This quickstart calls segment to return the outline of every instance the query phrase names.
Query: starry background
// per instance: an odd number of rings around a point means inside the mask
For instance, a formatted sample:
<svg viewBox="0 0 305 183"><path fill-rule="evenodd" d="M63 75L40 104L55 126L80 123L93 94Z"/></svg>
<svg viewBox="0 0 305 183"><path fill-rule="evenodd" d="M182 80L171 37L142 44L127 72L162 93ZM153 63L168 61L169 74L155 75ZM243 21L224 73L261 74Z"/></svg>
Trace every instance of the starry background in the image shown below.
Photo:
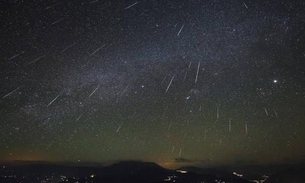
<svg viewBox="0 0 305 183"><path fill-rule="evenodd" d="M305 70L305 3L301 1L265 0L230 0L226 1L210 0L125 0L108 1L104 0L42 1L9 0L1 8L0 79L1 83L0 98L0 161L27 160L33 161L80 162L109 162L123 160L139 160L156 162L167 167L189 164L195 165L291 163L304 161L305 147Z"/></svg>

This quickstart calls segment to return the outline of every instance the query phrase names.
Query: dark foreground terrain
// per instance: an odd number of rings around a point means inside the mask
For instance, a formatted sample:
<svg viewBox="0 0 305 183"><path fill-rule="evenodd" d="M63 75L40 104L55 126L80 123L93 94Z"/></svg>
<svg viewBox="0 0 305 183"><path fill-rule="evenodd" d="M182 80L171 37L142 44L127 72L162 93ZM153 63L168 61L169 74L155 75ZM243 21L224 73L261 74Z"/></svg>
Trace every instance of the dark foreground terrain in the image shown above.
<svg viewBox="0 0 305 183"><path fill-rule="evenodd" d="M40 162L32 163L26 163L22 162L11 164L5 164L1 165L0 183L26 183L30 182L37 183L49 183L53 182L58 183L64 182L73 183L146 183L172 182L181 183L245 183L254 182L259 183L263 182L268 183L301 183L305 182L304 172L305 172L304 166L263 166L265 167L257 166L229 167L216 168L212 169L192 167L185 167L175 170L168 170L154 163L130 161L126 162L122 162L107 166L99 166L59 165Z"/></svg>

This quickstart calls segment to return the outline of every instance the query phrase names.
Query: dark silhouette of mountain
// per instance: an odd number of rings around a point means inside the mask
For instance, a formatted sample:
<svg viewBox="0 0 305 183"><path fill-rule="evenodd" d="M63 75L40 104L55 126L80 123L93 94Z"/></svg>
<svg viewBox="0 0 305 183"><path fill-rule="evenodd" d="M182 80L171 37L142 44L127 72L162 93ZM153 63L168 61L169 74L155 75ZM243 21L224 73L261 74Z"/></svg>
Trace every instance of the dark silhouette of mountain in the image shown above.
<svg viewBox="0 0 305 183"><path fill-rule="evenodd" d="M80 182L78 183L89 181L93 183L101 182L108 183L152 183L165 182L188 183L192 183L203 182L207 183L224 182L249 183L249 181L242 179L238 177L231 176L217 176L209 174L197 173L192 171L182 173L178 171L165 169L162 167L154 163L141 162L133 161L123 162L117 163L107 167L104 167L101 172L97 173L95 177L89 178L88 179L84 178L80 180L69 179L68 181L62 181L65 182Z"/></svg>
<svg viewBox="0 0 305 183"><path fill-rule="evenodd" d="M305 167L303 166L298 166L296 167L290 168L279 172L272 175L264 182L266 183L305 183Z"/></svg>
<svg viewBox="0 0 305 183"><path fill-rule="evenodd" d="M46 162L28 162L18 161L7 164L2 164L0 167L0 183L30 182L37 183L42 182L83 183L87 182L96 183L102 182L107 183L155 183L164 182L187 183L200 183L198 182L213 183L227 182L236 183L249 183L249 180L262 180L269 176L265 183L301 183L305 182L305 165L265 165L227 166L215 168L201 168L189 166L180 168L176 170L168 170L154 163L135 161L125 161L113 164L109 166L102 166L99 164L91 164L87 167L85 164L69 163L62 163L54 164ZM235 171L244 176L240 177L233 174Z"/></svg>
<svg viewBox="0 0 305 183"><path fill-rule="evenodd" d="M102 180L108 182L145 182L145 181L150 179L157 180L162 180L169 174L174 172L175 171L168 170L154 163L145 162L133 161L123 161L125 162L120 162L107 167L104 167L101 171L96 174L96 180Z"/></svg>
<svg viewBox="0 0 305 183"><path fill-rule="evenodd" d="M105 183L155 183L164 182L187 183L192 183L203 182L208 183L223 182L246 183L250 182L239 177L235 177L230 174L224 173L220 173L215 170L199 172L200 171L195 171L195 167L187 169L187 172L181 172L174 170L168 170L154 163L134 161L124 161L108 166L82 166L62 165L58 164L56 165L48 163L47 164L41 163L30 164L18 163L18 165L5 165L0 170L1 175L0 180L1 183L27 182L31 182L35 183L42 182L83 183L87 182L96 183L102 182Z"/></svg>
<svg viewBox="0 0 305 183"><path fill-rule="evenodd" d="M168 170L154 163L149 162L133 161L121 161L123 162L116 163L107 167L104 167L105 170L112 171L120 172L122 171L126 173L127 172L131 173L134 172L134 173L146 171L144 172L151 172L149 171L156 172L161 172L168 171Z"/></svg>

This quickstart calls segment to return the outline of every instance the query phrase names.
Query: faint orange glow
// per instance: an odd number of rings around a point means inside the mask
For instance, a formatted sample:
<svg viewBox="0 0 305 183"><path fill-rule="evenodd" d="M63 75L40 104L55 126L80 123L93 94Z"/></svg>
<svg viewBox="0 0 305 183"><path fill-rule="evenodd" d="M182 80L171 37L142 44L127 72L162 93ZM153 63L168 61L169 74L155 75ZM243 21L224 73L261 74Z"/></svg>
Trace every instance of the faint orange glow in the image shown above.
<svg viewBox="0 0 305 183"><path fill-rule="evenodd" d="M54 161L58 161L58 159L51 157L50 157L46 155L42 155L37 153L29 152L24 152L20 153L13 153L5 156L0 160L5 161L50 161L50 162Z"/></svg>
<svg viewBox="0 0 305 183"><path fill-rule="evenodd" d="M163 161L159 161L155 163L162 167L168 169L175 169L180 168L181 164L178 164L176 163L172 160L161 160Z"/></svg>

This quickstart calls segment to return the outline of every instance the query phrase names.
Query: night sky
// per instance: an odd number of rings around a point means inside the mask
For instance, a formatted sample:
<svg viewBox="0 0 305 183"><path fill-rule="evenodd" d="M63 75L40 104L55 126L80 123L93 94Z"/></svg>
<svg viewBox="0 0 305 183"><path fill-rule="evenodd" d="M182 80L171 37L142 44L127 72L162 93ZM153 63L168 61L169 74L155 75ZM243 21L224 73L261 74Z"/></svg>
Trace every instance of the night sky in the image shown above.
<svg viewBox="0 0 305 183"><path fill-rule="evenodd" d="M101 163L125 160L139 160L156 162L165 167L191 165L295 163L305 160L305 1L263 0L131 0L63 0L9 0L1 7L0 82L0 161L24 160L62 162L92 162Z"/></svg>

